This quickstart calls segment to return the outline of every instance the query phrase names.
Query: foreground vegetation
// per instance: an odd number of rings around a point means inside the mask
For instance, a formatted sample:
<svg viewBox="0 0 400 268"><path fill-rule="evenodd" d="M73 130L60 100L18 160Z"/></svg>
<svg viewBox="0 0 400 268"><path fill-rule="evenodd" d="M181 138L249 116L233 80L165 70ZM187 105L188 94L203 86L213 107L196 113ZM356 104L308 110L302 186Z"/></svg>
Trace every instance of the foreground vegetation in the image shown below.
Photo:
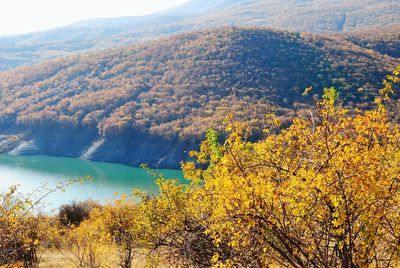
<svg viewBox="0 0 400 268"><path fill-rule="evenodd" d="M323 98L307 116L297 117L289 127L282 130L277 116L268 115L264 136L259 142L248 141L251 129L246 125L235 122L231 116L227 119L227 138L221 143L217 133L210 129L199 151L190 153L197 160L181 165L186 176L192 182L189 186L159 178L160 193L154 197L135 190L132 197L123 197L113 204L99 206L91 204L83 208L77 205L63 208L58 219L33 215L30 211L31 202L16 195L14 188L0 198L0 265L21 264L31 265L37 261L37 248L61 249L67 253L75 267L131 267L134 258L144 258L149 266L164 264L176 264L180 266L217 267L398 267L400 263L400 138L400 126L398 121L389 121L386 106L394 89L400 82L400 68L385 80L385 86L375 100L376 108L369 111L349 110L336 104L337 90L325 89Z"/></svg>

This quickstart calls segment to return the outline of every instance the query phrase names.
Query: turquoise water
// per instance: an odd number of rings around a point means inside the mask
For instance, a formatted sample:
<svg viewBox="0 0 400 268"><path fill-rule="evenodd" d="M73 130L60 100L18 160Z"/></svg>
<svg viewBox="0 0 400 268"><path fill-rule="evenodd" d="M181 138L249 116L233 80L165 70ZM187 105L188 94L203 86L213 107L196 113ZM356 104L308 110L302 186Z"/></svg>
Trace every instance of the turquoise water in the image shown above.
<svg viewBox="0 0 400 268"><path fill-rule="evenodd" d="M82 183L76 183L66 188L65 192L58 191L45 198L45 203L47 207L54 209L63 204L75 200L77 201L89 199L98 200L103 203L111 201L121 194L129 194L133 188L136 188L151 193L157 193L157 187L154 182L154 178L141 168L135 168L123 165L117 164L93 162L70 158L43 156L15 156L7 154L0 154L0 191L4 191L11 185L19 185L19 191L23 193L30 193L45 184L50 188L55 186L59 183L64 183L72 179L77 179L83 177L90 176L93 180ZM183 181L183 176L181 172L177 170L159 170L167 179L178 179Z"/></svg>

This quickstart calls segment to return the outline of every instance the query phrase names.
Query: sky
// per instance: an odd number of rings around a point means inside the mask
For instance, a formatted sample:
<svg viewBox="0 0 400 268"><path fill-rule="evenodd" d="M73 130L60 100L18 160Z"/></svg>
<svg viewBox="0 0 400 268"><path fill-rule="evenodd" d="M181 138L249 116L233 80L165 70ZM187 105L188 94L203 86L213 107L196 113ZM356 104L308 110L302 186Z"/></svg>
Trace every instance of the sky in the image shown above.
<svg viewBox="0 0 400 268"><path fill-rule="evenodd" d="M114 17L143 15L180 5L188 0L1 0L0 11L0 35L17 34L49 29L70 24L70 23L93 18L107 18Z"/></svg>

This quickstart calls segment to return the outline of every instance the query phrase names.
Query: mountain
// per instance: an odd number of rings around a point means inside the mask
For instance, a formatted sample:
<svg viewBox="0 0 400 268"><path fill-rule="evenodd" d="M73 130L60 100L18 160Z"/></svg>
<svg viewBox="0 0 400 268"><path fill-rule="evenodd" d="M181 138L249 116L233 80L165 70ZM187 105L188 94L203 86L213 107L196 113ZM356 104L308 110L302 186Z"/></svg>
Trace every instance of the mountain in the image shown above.
<svg viewBox="0 0 400 268"><path fill-rule="evenodd" d="M197 14L200 15L206 13L204 12L214 11L215 9L219 9L221 8L223 9L236 4L239 3L244 2L246 1L240 0L191 0L175 8L170 9L163 12L159 12L162 14L174 14L178 15L187 14L192 16Z"/></svg>
<svg viewBox="0 0 400 268"><path fill-rule="evenodd" d="M26 132L26 143L20 144L18 153L39 153L89 158L95 160L119 162L137 165L144 163L166 167L176 167L187 155L186 151L196 146L207 128L215 128L222 131L221 123L230 112L234 113L239 121L244 120L257 130L264 123L265 113L275 112L286 125L295 113L310 109L313 100L313 96L303 96L302 91L310 85L314 87L314 97L321 96L323 87L335 86L339 91L343 104L362 108L370 106L384 76L399 64L400 60L356 45L340 37L331 38L321 35L253 28L233 28L229 27L183 34L116 49L107 50L48 61L32 67L22 67L0 74L0 131L12 136Z"/></svg>
<svg viewBox="0 0 400 268"><path fill-rule="evenodd" d="M376 27L397 24L400 22L400 3L396 0L329 0L244 0L242 1L229 2L230 4L223 7L194 18L188 18L187 21L200 21L201 23L215 26L226 25L267 26L282 29L287 29L295 31L320 32L339 32L347 30L369 27Z"/></svg>
<svg viewBox="0 0 400 268"><path fill-rule="evenodd" d="M396 0L266 0L191 0L179 7L146 16L109 19L98 19L81 22L48 31L15 36L0 37L0 71L40 62L47 59L59 57L90 50L118 47L131 44L141 40L179 33L216 27L229 26L265 26L296 31L317 32L338 32L357 29L386 26L400 24L400 2Z"/></svg>

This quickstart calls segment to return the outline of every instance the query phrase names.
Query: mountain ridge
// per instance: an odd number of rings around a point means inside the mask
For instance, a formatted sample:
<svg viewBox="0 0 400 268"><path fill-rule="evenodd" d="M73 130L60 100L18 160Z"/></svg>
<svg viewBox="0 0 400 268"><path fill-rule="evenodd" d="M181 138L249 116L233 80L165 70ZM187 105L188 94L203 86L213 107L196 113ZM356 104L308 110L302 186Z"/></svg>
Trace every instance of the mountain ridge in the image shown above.
<svg viewBox="0 0 400 268"><path fill-rule="evenodd" d="M345 1L311 0L307 1L259 0L230 0L206 1L192 0L179 7L146 16L86 21L47 31L19 36L5 37L0 37L0 71L10 69L18 66L34 64L50 58L60 57L75 53L79 53L91 50L125 46L143 40L157 38L163 36L196 30L226 26L272 27L276 28L302 32L327 32L348 30L365 27L382 26L400 24L400 2L391 0L373 0L361 1L357 0Z"/></svg>

